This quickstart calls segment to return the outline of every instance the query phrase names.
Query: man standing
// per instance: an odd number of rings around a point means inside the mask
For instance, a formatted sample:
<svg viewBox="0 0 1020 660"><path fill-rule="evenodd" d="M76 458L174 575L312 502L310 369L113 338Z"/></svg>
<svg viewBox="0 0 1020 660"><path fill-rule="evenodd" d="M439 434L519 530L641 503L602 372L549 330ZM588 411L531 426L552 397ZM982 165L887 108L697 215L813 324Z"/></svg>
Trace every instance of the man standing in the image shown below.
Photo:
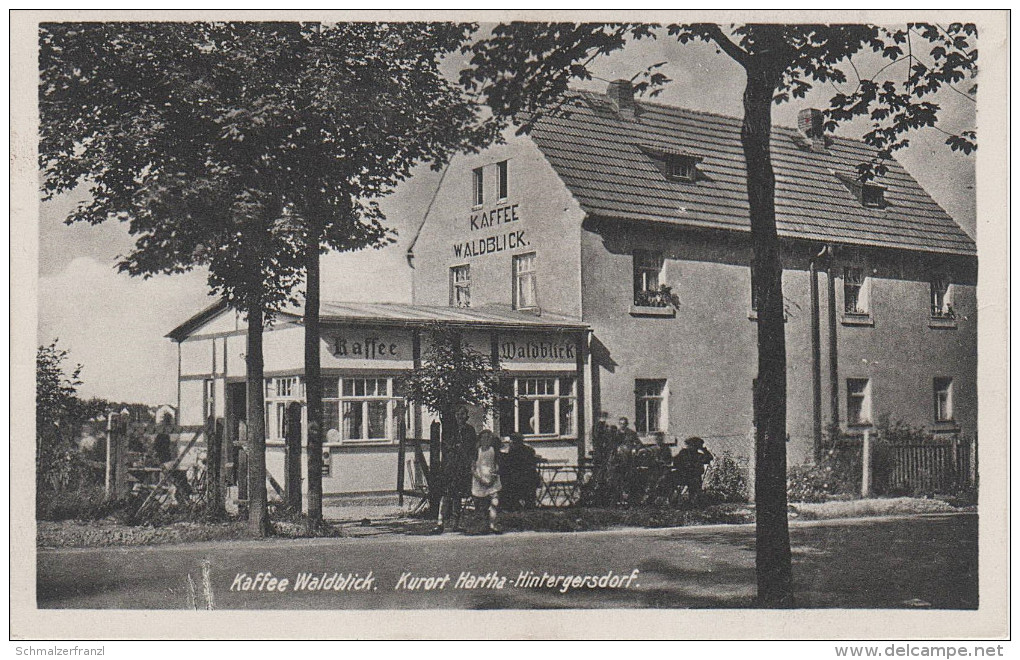
<svg viewBox="0 0 1020 660"><path fill-rule="evenodd" d="M618 432L619 436L619 444L634 447L640 444L636 431L629 427L629 421L627 417L619 417L619 428Z"/></svg>
<svg viewBox="0 0 1020 660"><path fill-rule="evenodd" d="M468 422L468 411L462 407L456 410L453 428L443 434L442 483L442 492L437 523L433 530L436 535L444 532L444 520L453 517L455 527L460 527L462 510L462 499L471 496L472 478L472 465L474 458L477 435L475 430Z"/></svg>

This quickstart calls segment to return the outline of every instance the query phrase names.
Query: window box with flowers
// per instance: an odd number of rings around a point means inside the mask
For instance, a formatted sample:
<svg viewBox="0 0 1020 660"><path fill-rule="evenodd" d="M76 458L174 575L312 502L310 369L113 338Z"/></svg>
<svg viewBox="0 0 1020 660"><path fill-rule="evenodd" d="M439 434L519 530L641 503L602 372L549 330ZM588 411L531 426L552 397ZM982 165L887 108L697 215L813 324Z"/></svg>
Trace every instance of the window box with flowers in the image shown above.
<svg viewBox="0 0 1020 660"><path fill-rule="evenodd" d="M929 328L947 328L951 329L957 327L957 314L953 306L953 285L944 277L934 277L931 282L930 289L930 311Z"/></svg>
<svg viewBox="0 0 1020 660"><path fill-rule="evenodd" d="M674 317L679 305L679 297L674 293L669 285L662 283L664 267L664 259L660 253L637 249L634 253L633 285L634 297L630 313L635 316L645 316Z"/></svg>
<svg viewBox="0 0 1020 660"><path fill-rule="evenodd" d="M640 291L635 293L631 314L637 316L657 316L674 317L680 304L678 295L673 292L670 286L663 284L656 289Z"/></svg>

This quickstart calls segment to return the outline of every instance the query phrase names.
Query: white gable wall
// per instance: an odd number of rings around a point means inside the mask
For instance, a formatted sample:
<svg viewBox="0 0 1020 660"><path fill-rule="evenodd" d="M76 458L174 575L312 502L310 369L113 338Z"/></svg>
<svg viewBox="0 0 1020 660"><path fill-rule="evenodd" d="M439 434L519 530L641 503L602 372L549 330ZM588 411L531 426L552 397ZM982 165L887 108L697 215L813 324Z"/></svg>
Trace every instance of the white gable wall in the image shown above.
<svg viewBox="0 0 1020 660"><path fill-rule="evenodd" d="M468 264L471 270L471 303L475 308L488 303L512 304L512 256L535 252L538 302L542 310L580 318L580 234L584 213L543 155L527 136L509 138L507 143L474 154L455 158L446 171L414 246L414 300L416 304L448 305L450 301L449 269L453 266ZM497 200L497 162L508 160L509 195L505 201ZM484 204L473 206L473 170L480 167L484 173Z"/></svg>

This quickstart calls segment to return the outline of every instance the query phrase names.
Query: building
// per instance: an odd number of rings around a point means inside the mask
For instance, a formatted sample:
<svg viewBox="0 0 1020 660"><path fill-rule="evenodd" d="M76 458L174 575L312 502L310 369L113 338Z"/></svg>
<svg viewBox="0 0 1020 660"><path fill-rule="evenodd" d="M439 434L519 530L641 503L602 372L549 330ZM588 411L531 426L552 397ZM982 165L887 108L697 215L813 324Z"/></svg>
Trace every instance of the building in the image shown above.
<svg viewBox="0 0 1020 660"><path fill-rule="evenodd" d="M329 458L345 457L326 492L392 491L395 473L391 414L399 398L399 374L420 359L420 329L433 320L462 325L479 345L500 353L513 373L515 402L487 421L503 434L520 430L542 455L571 461L591 450L585 432L600 411L624 417L644 436L662 430L670 439L701 435L714 451L749 457L756 356L756 316L750 277L751 248L739 119L634 100L629 82L617 81L604 94L573 93L560 112L540 119L531 133L450 162L407 256L414 270L412 305L323 304L323 367L331 376ZM788 366L789 462L809 461L816 443L816 419L824 427L835 421L851 432L869 427L885 416L941 434L976 432L976 249L973 241L895 160L881 178L862 185L856 178L856 166L875 157L873 149L858 141L821 135L821 113L806 108L796 128L775 127L772 138L778 228L783 247ZM204 413L228 415L243 378L243 329L223 306L207 309L169 335L181 344L181 424L200 424ZM271 448L283 436L284 410L301 401L301 330L298 317L284 317L265 338ZM811 272L815 274L820 342L813 342ZM408 430L423 435L431 419L411 410Z"/></svg>
<svg viewBox="0 0 1020 660"><path fill-rule="evenodd" d="M393 492L397 487L398 437L401 432L412 438L428 438L435 417L417 406L405 406L400 391L400 377L420 365L429 340L428 327L437 322L462 328L465 343L483 354L499 353L503 369L513 376L522 396L512 405L506 405L502 414L537 419L536 427L548 443L543 453L552 460L577 461L584 422L583 395L586 326L577 320L554 314L540 316L498 305L476 308L398 304L336 303L323 301L321 308L322 339L321 360L324 383L324 422L323 489L325 494ZM228 440L237 440L246 411L245 326L237 314L218 302L175 329L169 336L178 343L181 427L196 433L210 416L223 421ZM264 338L266 389L267 470L278 484L285 484L286 452L299 453L306 440L303 373L304 337L300 311L281 314ZM471 422L476 428L493 427L493 418L486 419L480 409L471 409ZM228 473L233 469L237 451L227 458ZM409 475L414 472L413 456L406 465Z"/></svg>
<svg viewBox="0 0 1020 660"><path fill-rule="evenodd" d="M154 421L157 426L175 426L177 417L177 410L173 405L164 403L150 408L150 412Z"/></svg>

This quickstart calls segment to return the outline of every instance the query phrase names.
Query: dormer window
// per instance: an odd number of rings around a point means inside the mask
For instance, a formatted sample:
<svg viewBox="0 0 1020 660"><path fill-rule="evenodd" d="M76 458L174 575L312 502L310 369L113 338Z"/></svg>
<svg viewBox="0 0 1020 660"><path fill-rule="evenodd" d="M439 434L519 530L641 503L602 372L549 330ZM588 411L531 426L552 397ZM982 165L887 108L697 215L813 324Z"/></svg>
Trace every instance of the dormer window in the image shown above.
<svg viewBox="0 0 1020 660"><path fill-rule="evenodd" d="M853 176L847 174L836 172L832 172L856 198L861 205L866 208L884 208L888 205L884 195L886 187L873 182L864 182Z"/></svg>
<svg viewBox="0 0 1020 660"><path fill-rule="evenodd" d="M666 158L667 176L671 179L690 182L694 182L697 178L697 160L693 157L689 156L673 155Z"/></svg>
<svg viewBox="0 0 1020 660"><path fill-rule="evenodd" d="M885 206L884 189L880 186L869 184L863 184L861 187L861 201L864 206L870 208L881 208Z"/></svg>
<svg viewBox="0 0 1020 660"><path fill-rule="evenodd" d="M701 156L689 152L677 146L669 146L642 144L636 144L637 148L650 158L653 165L662 172L667 180L686 182L696 182L700 177L699 165L703 159Z"/></svg>

